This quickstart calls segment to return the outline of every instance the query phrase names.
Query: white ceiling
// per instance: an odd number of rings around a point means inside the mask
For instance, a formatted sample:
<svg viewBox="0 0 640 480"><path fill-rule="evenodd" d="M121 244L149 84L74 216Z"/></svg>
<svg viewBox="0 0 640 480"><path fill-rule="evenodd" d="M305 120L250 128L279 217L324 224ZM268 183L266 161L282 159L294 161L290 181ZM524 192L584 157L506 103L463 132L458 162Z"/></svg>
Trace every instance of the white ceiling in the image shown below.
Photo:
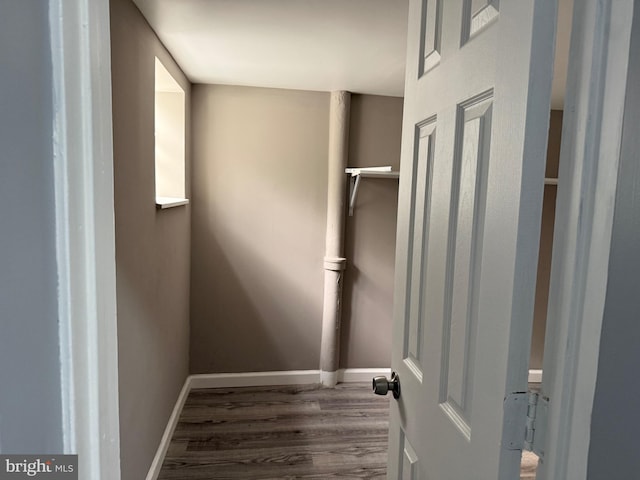
<svg viewBox="0 0 640 480"><path fill-rule="evenodd" d="M134 0L160 38L193 83L228 84L324 91L347 90L352 92L396 96L403 96L408 6L408 0Z"/></svg>
<svg viewBox="0 0 640 480"><path fill-rule="evenodd" d="M408 0L134 0L160 38L193 83L224 84L325 91L347 90L352 92L394 96L403 96L408 8ZM559 0L559 25L556 49L555 75L552 94L552 108L562 108L566 78L571 14L573 0Z"/></svg>

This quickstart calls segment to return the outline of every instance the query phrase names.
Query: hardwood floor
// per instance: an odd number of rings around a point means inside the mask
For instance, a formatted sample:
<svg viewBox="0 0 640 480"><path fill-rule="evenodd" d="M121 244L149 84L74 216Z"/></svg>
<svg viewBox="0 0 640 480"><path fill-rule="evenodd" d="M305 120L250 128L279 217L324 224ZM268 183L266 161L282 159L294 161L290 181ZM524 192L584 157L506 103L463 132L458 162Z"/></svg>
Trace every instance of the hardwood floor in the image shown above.
<svg viewBox="0 0 640 480"><path fill-rule="evenodd" d="M323 389L316 386L290 386L192 390L187 399L160 473L159 480L268 479L320 479L345 478L386 479L388 412L390 397L381 397L372 394L369 383L340 384L334 389ZM535 479L535 456L523 458L522 479Z"/></svg>
<svg viewBox="0 0 640 480"><path fill-rule="evenodd" d="M159 479L306 479L354 478L385 479L386 473L389 398L372 395L369 383L340 384L336 389L322 389L315 386L254 387L248 388L192 390L187 400L168 451Z"/></svg>

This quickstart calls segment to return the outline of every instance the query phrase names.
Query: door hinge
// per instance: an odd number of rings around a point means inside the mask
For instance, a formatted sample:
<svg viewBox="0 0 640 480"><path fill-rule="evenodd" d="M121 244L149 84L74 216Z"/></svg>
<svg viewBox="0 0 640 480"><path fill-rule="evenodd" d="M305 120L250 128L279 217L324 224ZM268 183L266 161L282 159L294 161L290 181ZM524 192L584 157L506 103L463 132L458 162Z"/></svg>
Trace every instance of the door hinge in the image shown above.
<svg viewBox="0 0 640 480"><path fill-rule="evenodd" d="M548 414L548 399L536 392L528 392L528 405L526 421L524 449L531 451L542 458L544 455L544 448L545 444Z"/></svg>
<svg viewBox="0 0 640 480"><path fill-rule="evenodd" d="M544 446L546 434L548 411L548 399L536 392L518 392L507 395L504 402L505 414L505 422L503 428L503 447L509 450L530 450L540 457L544 457Z"/></svg>

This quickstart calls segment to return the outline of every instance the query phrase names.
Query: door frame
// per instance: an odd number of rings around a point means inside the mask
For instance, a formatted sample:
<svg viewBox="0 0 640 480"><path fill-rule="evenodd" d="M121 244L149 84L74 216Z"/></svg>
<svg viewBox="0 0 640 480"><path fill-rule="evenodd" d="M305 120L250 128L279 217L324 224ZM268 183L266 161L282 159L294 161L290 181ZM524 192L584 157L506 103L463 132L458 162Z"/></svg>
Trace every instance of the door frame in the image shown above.
<svg viewBox="0 0 640 480"><path fill-rule="evenodd" d="M587 474L592 409L595 391L606 290L620 155L633 15L633 0L582 0L574 2L570 52L564 110L549 300L545 341L542 387L543 395L550 399L545 457L538 470L538 480L584 479Z"/></svg>
<svg viewBox="0 0 640 480"><path fill-rule="evenodd" d="M59 312L64 445L65 452L79 453L79 467L85 479L120 479L116 297L109 0L49 0L54 94L54 151L56 238L59 279ZM542 392L550 397L547 454L539 472L539 479L586 478L591 410L593 405L616 188L633 6L633 0L587 0L575 2L566 108L564 123L551 285L549 317ZM604 12L596 6L605 2Z"/></svg>
<svg viewBox="0 0 640 480"><path fill-rule="evenodd" d="M64 453L77 453L80 477L92 480L120 480L119 412L118 381L113 170L110 33L109 0L48 0L52 62L53 112L53 150L58 290L58 309L63 436Z"/></svg>

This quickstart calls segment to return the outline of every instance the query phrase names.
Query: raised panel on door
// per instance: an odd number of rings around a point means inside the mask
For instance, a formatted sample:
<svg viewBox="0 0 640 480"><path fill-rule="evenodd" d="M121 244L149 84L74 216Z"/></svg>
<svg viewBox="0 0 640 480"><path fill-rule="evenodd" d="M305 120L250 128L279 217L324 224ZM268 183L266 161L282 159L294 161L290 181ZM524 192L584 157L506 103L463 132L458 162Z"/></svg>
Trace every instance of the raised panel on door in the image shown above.
<svg viewBox="0 0 640 480"><path fill-rule="evenodd" d="M408 237L409 244L408 249L409 253L406 267L407 279L405 342L403 354L403 358L405 363L418 382L422 383L423 357L423 329L425 310L425 274L427 267L427 250L429 235L429 218L430 198L435 142L436 118L432 117L415 127L415 150L413 166L413 180L411 210L413 219Z"/></svg>
<svg viewBox="0 0 640 480"><path fill-rule="evenodd" d="M407 437L403 436L402 443L402 459L400 475L400 479L405 480L420 480L419 471L419 459L414 449L406 438Z"/></svg>
<svg viewBox="0 0 640 480"><path fill-rule="evenodd" d="M441 54L442 10L442 2L446 0L422 0L421 25L421 38L419 66L419 75L421 76L433 68L440 62Z"/></svg>
<svg viewBox="0 0 640 480"><path fill-rule="evenodd" d="M463 34L462 39L463 44L487 27L496 20L499 14L499 0L465 0L462 21L463 21L462 30Z"/></svg>
<svg viewBox="0 0 640 480"><path fill-rule="evenodd" d="M451 190L451 206L445 294L445 314L443 321L442 356L440 386L441 408L468 439L471 434L471 412L473 403L474 357L478 324L477 311L478 292L484 223L485 202L491 133L492 92L490 91L461 104L457 109L453 170L453 184Z"/></svg>

